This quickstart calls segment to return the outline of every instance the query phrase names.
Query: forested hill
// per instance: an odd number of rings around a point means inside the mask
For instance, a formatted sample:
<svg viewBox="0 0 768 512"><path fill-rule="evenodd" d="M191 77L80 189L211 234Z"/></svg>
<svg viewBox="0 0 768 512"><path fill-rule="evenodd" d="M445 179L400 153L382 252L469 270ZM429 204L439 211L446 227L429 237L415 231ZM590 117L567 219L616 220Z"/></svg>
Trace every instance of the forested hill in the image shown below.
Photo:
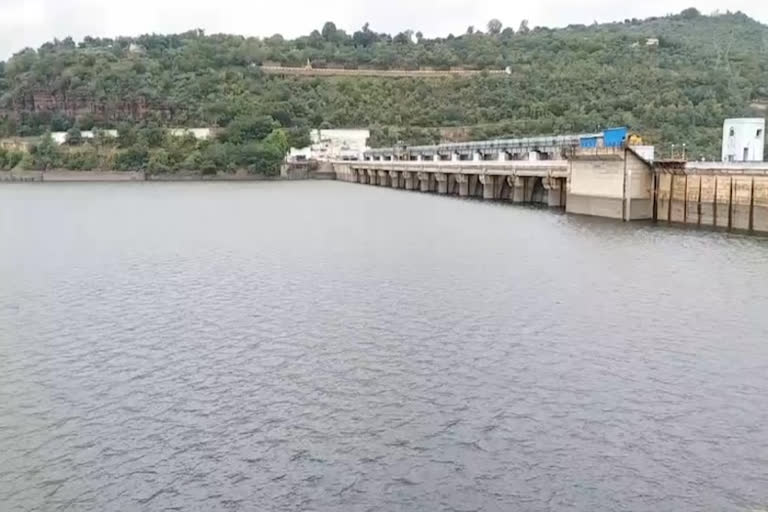
<svg viewBox="0 0 768 512"><path fill-rule="evenodd" d="M65 131L77 120L81 129L116 126L120 121L131 120L147 125L186 126L223 126L250 116L271 115L296 140L311 127L372 127L375 145L402 139L410 143L434 141L447 135L470 138L595 130L597 126L626 125L652 141L666 145L687 143L693 157L717 156L723 118L763 113L768 100L768 27L740 13L706 16L691 8L674 16L556 29L522 26L508 29L496 20L458 36L430 40L410 31L392 36L373 32L367 25L350 35L329 23L307 36L289 40L277 35L264 39L225 35L204 35L201 30L175 35L148 35L135 38L64 40L21 51L0 67L0 135L35 135L48 129ZM466 77L410 78L343 77L282 77L262 74L260 64L306 66L308 59L314 67L401 69L433 68L510 69L509 74Z"/></svg>

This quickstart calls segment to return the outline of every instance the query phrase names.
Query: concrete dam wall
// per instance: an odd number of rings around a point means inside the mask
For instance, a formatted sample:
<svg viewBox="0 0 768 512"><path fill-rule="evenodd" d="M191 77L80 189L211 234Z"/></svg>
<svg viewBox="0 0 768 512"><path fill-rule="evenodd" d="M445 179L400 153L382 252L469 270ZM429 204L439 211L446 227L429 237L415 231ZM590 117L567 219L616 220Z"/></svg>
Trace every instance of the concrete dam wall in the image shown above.
<svg viewBox="0 0 768 512"><path fill-rule="evenodd" d="M538 204L564 209L568 213L618 219L626 221L649 219L664 223L674 223L768 234L768 164L744 164L681 162L650 164L630 148L576 152L567 160L521 161L373 161L333 162L337 180L369 185L463 197Z"/></svg>
<svg viewBox="0 0 768 512"><path fill-rule="evenodd" d="M409 190L492 200L507 200L514 203L530 203L563 208L569 213L599 216L627 220L652 219L652 167L629 149L617 148L598 152L594 150L575 155L569 160L503 160L489 161L475 160L455 161L435 160L403 161L399 160L342 162L334 163L337 180Z"/></svg>
<svg viewBox="0 0 768 512"><path fill-rule="evenodd" d="M768 164L740 164L687 163L685 166L672 169L659 169L656 174L656 200L655 219L660 222L683 224L744 231L768 233Z"/></svg>

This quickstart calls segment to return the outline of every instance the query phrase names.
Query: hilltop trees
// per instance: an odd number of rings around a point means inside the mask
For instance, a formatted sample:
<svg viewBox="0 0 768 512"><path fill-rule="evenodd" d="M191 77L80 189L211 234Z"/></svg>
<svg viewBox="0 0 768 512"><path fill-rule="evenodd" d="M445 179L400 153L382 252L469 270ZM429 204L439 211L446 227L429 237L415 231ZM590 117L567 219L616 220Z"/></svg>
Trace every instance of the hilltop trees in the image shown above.
<svg viewBox="0 0 768 512"><path fill-rule="evenodd" d="M693 19L698 17L702 15L701 14L698 9L692 7L686 9L681 12L679 16L684 19Z"/></svg>
<svg viewBox="0 0 768 512"><path fill-rule="evenodd" d="M367 48L373 45L378 39L376 33L370 30L369 23L365 23L361 30L354 32L352 39L355 45L360 47Z"/></svg>
<svg viewBox="0 0 768 512"><path fill-rule="evenodd" d="M590 26L576 25L558 30L531 27L524 21L517 32L493 18L484 33L474 29L458 36L430 38L408 31L393 35L378 33L367 23L350 36L331 22L298 39L205 35L202 31L112 39L89 38L78 44L57 40L37 50L24 49L0 67L0 136L25 136L74 129L118 129L117 150L142 157L130 164L150 166L149 157L162 148L168 153L154 158L152 167L176 169L204 161L239 166L237 158L223 159L220 154L264 139L280 128L291 146L306 145L309 128L372 126L375 143L387 143L398 137L407 142L451 138L469 138L593 130L599 125L627 124L651 143L687 144L693 157L712 157L720 143L719 132L723 117L750 115L750 105L768 102L768 68L765 57L768 28L739 13L707 17L690 8L675 16ZM301 67L310 61L314 67L389 69L510 69L510 74L422 79L284 77L265 74L259 66L266 62ZM220 127L223 139L181 150L157 129L182 126ZM149 154L136 147L142 130ZM649 38L660 39L659 47L645 48Z"/></svg>
<svg viewBox="0 0 768 512"><path fill-rule="evenodd" d="M501 33L503 26L501 21L497 19L493 19L488 22L487 26L487 30L490 35L498 35Z"/></svg>

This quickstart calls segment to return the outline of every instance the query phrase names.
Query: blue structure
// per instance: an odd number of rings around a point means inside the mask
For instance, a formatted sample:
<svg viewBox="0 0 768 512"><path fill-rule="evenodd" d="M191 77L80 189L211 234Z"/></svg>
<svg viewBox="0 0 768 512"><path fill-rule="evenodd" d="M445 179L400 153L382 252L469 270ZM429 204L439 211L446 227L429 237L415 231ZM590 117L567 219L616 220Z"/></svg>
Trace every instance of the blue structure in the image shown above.
<svg viewBox="0 0 768 512"><path fill-rule="evenodd" d="M595 134L585 135L580 138L580 147L584 149L601 147L600 140L602 138L602 147L616 148L621 147L625 144L628 134L628 129L625 127L619 127L606 129L600 134Z"/></svg>
<svg viewBox="0 0 768 512"><path fill-rule="evenodd" d="M604 138L604 147L619 147L623 146L626 141L628 133L628 129L625 127L620 127L618 128L612 128L604 130L603 134Z"/></svg>

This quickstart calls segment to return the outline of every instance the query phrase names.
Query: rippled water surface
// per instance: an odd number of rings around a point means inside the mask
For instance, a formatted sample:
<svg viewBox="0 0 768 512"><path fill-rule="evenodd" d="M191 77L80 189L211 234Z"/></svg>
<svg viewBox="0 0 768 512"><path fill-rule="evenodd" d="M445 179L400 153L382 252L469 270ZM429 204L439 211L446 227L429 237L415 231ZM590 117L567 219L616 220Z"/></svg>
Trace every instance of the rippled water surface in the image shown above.
<svg viewBox="0 0 768 512"><path fill-rule="evenodd" d="M238 184L33 184L0 186L0 509L9 511L256 510L358 511L753 510L768 507L768 240L572 217L540 210L331 182Z"/></svg>

